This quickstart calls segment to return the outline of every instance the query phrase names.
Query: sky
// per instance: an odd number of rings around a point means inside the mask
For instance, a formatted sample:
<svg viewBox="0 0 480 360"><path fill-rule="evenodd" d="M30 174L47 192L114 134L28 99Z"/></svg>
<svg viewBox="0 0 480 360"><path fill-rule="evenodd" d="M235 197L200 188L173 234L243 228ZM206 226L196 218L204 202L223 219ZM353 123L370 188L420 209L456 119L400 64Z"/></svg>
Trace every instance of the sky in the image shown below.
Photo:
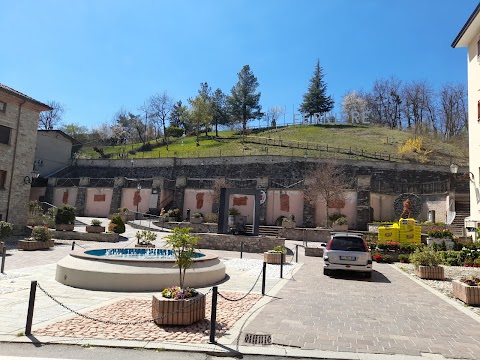
<svg viewBox="0 0 480 360"><path fill-rule="evenodd" d="M63 104L66 110L64 123L74 123L92 128L109 121L122 106L136 114L150 96L166 91L175 99L186 103L188 98L196 95L201 82L207 82L213 89L221 88L227 95L238 80L237 74L247 63L258 80L263 111L273 106L286 107L285 121L290 122L299 107L318 58L324 71L329 93L335 99L335 112L340 112L342 95L351 90L369 90L376 79L395 76L403 81L427 80L437 88L443 83L467 81L466 49L452 49L450 45L477 5L479 0L187 0L180 1L167 0L75 0L0 0L1 18L0 82L42 102L54 100Z"/></svg>

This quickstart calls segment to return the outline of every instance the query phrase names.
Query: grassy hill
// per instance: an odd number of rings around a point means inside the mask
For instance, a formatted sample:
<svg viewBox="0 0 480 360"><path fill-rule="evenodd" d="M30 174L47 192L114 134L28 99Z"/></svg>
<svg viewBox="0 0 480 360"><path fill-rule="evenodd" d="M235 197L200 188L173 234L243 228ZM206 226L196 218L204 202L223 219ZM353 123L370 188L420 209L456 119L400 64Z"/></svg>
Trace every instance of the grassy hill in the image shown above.
<svg viewBox="0 0 480 360"><path fill-rule="evenodd" d="M244 138L244 143L240 133L232 131L222 131L216 139L211 132L208 137L203 133L200 137L200 146L196 146L196 136L184 137L182 146L182 138L171 138L168 149L163 145L156 147L150 151L134 151L143 144L132 144L117 146L106 146L100 147L107 158L148 158L171 157L207 157L253 155L278 155L349 159L368 159L372 160L377 157L404 162L416 162L449 164L453 162L460 164L468 164L468 144L464 141L459 140L448 142L431 136L417 135L409 131L392 130L387 128L370 125L330 124L322 125L304 125L283 127L276 129L255 131ZM81 157L92 159L102 157L91 147L83 147ZM416 147L410 146L402 153L398 150L408 141L412 142L417 139ZM149 142L155 145L156 140Z"/></svg>

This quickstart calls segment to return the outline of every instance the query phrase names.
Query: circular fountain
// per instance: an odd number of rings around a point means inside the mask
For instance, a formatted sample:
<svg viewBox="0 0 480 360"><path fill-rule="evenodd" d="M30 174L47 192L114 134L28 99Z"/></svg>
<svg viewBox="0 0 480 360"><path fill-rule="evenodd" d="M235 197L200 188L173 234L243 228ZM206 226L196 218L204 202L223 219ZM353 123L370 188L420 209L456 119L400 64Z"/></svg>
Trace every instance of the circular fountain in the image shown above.
<svg viewBox="0 0 480 360"><path fill-rule="evenodd" d="M175 266L175 257L171 250L162 249L123 248L115 249L79 249L71 251L69 255L58 262L56 270L56 281L69 286L90 290L115 291L125 292L138 291L160 291L169 286L178 285L179 273L179 268ZM193 259L191 268L186 271L185 280L185 286L194 287L201 287L213 284L224 279L225 275L225 265L214 255L196 252Z"/></svg>

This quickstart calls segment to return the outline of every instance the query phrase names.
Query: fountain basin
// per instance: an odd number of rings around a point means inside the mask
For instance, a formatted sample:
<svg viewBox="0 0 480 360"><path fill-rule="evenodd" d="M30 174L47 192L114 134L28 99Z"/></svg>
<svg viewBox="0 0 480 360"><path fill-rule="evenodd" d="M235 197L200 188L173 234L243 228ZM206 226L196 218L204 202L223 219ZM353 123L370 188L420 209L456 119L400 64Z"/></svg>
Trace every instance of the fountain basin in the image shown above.
<svg viewBox="0 0 480 360"><path fill-rule="evenodd" d="M160 291L167 287L179 284L179 268L175 266L175 259L131 257L118 258L103 256L108 251L113 249L76 249L57 263L55 280L63 284L81 289L120 292ZM199 253L193 260L191 268L187 270L185 278L185 286L198 288L214 284L225 278L225 266L216 256L206 253ZM137 252L141 254L145 249L128 248L123 250L129 253Z"/></svg>

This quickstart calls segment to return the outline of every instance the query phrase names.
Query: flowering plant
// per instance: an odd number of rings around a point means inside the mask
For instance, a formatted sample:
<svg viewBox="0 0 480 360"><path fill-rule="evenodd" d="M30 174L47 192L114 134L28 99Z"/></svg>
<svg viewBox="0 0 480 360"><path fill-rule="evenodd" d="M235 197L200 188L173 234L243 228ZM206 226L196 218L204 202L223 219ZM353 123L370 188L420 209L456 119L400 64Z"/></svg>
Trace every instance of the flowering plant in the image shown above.
<svg viewBox="0 0 480 360"><path fill-rule="evenodd" d="M374 261L379 262L381 262L383 260L383 256L379 254L375 254L373 257Z"/></svg>
<svg viewBox="0 0 480 360"><path fill-rule="evenodd" d="M453 238L453 234L451 230L447 228L441 229L435 228L431 228L427 233L429 237L438 238Z"/></svg>
<svg viewBox="0 0 480 360"><path fill-rule="evenodd" d="M178 286L171 286L173 287L165 288L162 292L162 296L165 298L169 298L177 300L186 299L194 297L198 295L198 293L195 289L191 288L188 287L183 290Z"/></svg>
<svg viewBox="0 0 480 360"><path fill-rule="evenodd" d="M469 286L479 286L480 284L480 278L476 277L472 277L465 279L461 279L459 280Z"/></svg>

